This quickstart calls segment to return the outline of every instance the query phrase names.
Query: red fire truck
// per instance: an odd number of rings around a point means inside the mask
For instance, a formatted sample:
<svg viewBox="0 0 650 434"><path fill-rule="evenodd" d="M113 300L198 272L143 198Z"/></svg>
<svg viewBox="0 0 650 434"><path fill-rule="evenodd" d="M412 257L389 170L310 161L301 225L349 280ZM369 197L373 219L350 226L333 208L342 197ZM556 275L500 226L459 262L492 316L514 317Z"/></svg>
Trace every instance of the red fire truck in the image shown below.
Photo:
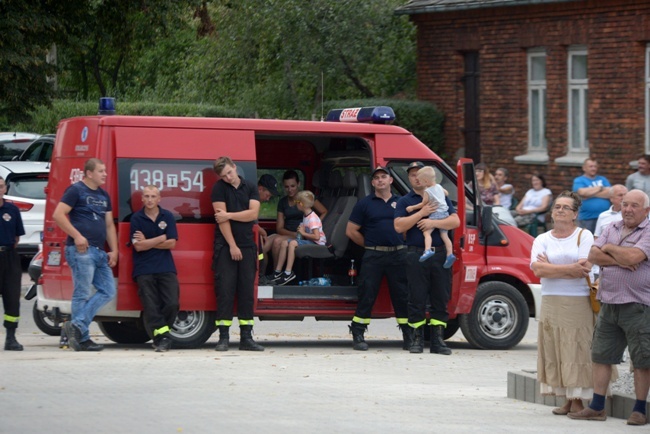
<svg viewBox="0 0 650 434"><path fill-rule="evenodd" d="M458 259L453 267L453 285L449 307L450 317L446 337L453 335L460 327L467 340L477 348L506 349L519 344L540 304L540 283L528 266L533 237L497 218L490 207L483 206L475 190L473 161L461 158L454 169L405 129L387 124L393 113L388 107L333 112L331 122L212 118L190 118L101 115L62 120L58 126L48 187L44 229L42 274L38 288L37 307L58 320L70 313L72 289L71 273L64 256L65 235L52 220L52 214L66 187L82 179L84 162L94 156L106 162L108 178L104 187L111 196L119 243L119 262L114 271L118 294L95 318L105 336L118 343L143 343L150 339L145 330L136 286L132 278L132 249L129 243L129 216L142 205L138 195L144 185L155 184L162 192L162 207L174 212L180 237L173 252L180 283L180 310L172 331L175 348L190 348L202 346L215 330L215 300L211 267L215 221L209 194L217 178L211 167L217 156L231 156L244 178L255 181L262 173L278 173L291 168L300 174L303 187L316 192L329 211L323 228L333 248L298 260L299 281L328 274L333 285L320 287L255 285L255 314L259 320L293 320L305 318L351 320L357 303L357 288L348 276L352 258L358 269L361 254L345 235L345 227L355 201L371 192L369 174L378 164L389 168L394 178L394 191L400 195L409 191L406 167L415 159L435 168L440 184L448 191L460 218L461 226L453 232L454 252ZM372 314L376 319L394 316L385 281ZM259 224L271 234L275 228L275 208L272 204L267 213L260 215Z"/></svg>

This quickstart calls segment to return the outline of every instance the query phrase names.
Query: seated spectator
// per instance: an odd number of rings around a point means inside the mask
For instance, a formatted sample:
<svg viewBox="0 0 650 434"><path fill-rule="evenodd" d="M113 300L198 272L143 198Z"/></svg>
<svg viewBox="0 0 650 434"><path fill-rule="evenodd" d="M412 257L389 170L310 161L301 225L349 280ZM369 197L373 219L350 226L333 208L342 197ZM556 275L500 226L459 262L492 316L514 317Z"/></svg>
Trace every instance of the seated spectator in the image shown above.
<svg viewBox="0 0 650 434"><path fill-rule="evenodd" d="M496 170L494 177L497 187L499 191L499 201L501 206L507 209L512 209L512 201L514 193L514 188L512 184L507 183L509 175L508 170L502 167Z"/></svg>
<svg viewBox="0 0 650 434"><path fill-rule="evenodd" d="M490 173L487 166L483 163L478 163L475 168L475 172L478 185L482 202L486 205L500 205L498 188L494 178Z"/></svg>
<svg viewBox="0 0 650 434"><path fill-rule="evenodd" d="M295 279L296 275L292 270L295 259L295 250L299 245L312 244L325 245L326 239L322 226L322 222L312 208L315 202L314 194L306 190L298 193L295 200L297 207L303 214L303 218L302 222L297 229L297 234L295 239L285 239L282 243L278 258L278 264L273 276L273 282L277 285L284 285ZM286 267L283 274L281 269L286 261Z"/></svg>
<svg viewBox="0 0 650 434"><path fill-rule="evenodd" d="M277 210L276 233L268 237L264 243L263 248L265 259L270 251L272 253L274 270L278 270L278 260L283 241L296 238L297 230L303 219L303 213L297 208L296 197L300 190L301 185L297 171L289 170L284 173L282 182L286 195L279 200ZM322 222L328 211L319 200L315 200L313 208L319 216ZM262 277L261 284L273 283L273 274ZM265 261L260 268L262 274L266 269Z"/></svg>
<svg viewBox="0 0 650 434"><path fill-rule="evenodd" d="M532 188L528 190L517 206L513 214L519 227L526 227L537 218L540 222L544 222L546 217L546 213L549 209L551 204L552 192L546 186L545 178L540 174L535 174L531 176L531 182Z"/></svg>

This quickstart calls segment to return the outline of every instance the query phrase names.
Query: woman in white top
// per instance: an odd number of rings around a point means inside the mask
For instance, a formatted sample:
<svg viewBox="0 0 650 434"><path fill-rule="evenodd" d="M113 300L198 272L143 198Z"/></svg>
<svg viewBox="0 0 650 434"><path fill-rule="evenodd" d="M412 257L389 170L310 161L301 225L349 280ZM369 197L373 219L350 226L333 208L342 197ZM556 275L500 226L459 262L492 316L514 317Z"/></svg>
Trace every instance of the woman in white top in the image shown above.
<svg viewBox="0 0 650 434"><path fill-rule="evenodd" d="M531 268L537 277L541 277L542 293L541 313L538 329L538 345L537 374L541 395L566 396L565 406L552 410L555 415L564 415L584 409L582 399L591 399L593 390L591 353L590 352L594 322L594 316L590 303L588 285L586 279L592 267L587 258L594 239L590 231L577 228L576 221L582 200L575 192L565 191L558 196L552 207L553 230L540 235L535 239L531 253Z"/></svg>
<svg viewBox="0 0 650 434"><path fill-rule="evenodd" d="M536 217L540 222L544 222L545 218L545 214L548 210L552 199L552 192L546 187L546 183L542 174L535 174L531 176L531 182L532 188L528 190L517 206L513 214L519 227L528 226Z"/></svg>

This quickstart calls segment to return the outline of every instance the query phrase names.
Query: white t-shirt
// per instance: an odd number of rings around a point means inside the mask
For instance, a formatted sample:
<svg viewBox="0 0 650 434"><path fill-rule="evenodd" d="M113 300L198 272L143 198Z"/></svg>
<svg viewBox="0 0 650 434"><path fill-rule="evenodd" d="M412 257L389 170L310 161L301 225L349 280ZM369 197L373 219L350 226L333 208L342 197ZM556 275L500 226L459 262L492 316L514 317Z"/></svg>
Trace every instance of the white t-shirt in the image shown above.
<svg viewBox="0 0 650 434"><path fill-rule="evenodd" d="M548 188L544 188L537 190L530 188L526 193L522 201L522 208L525 210L529 210L538 208L542 205L544 197L548 196L552 196L552 192ZM546 221L545 220L545 214L538 216L538 220L542 222ZM549 207L551 205L549 201Z"/></svg>
<svg viewBox="0 0 650 434"><path fill-rule="evenodd" d="M512 198L514 193L514 189L512 185L510 184L505 184L499 188L511 188L513 193L507 194L500 192L500 206L501 206L507 209L510 209L512 204Z"/></svg>
<svg viewBox="0 0 650 434"><path fill-rule="evenodd" d="M443 213L448 212L448 207L446 203L444 189L438 184L429 187L424 191L428 194L430 202L434 202L438 204L436 211L436 213Z"/></svg>
<svg viewBox="0 0 650 434"><path fill-rule="evenodd" d="M620 211L617 212L612 209L614 207L610 207L609 209L601 213L599 216L596 224L594 236L598 237L601 235L604 228L606 226L613 222L622 220L622 212Z"/></svg>
<svg viewBox="0 0 650 434"><path fill-rule="evenodd" d="M545 253L550 264L561 264L565 265L574 263L581 259L586 259L593 244L594 240L593 236L589 230L582 230L579 248L577 243L581 228L576 228L572 235L567 238L560 239L553 236L551 231L546 232L538 236L534 241L531 253L531 265L538 260L537 257L540 253ZM542 287L541 296L548 295L571 296L587 296L590 292L585 278L575 278L571 279L561 278L540 278ZM592 280L594 276L589 276Z"/></svg>

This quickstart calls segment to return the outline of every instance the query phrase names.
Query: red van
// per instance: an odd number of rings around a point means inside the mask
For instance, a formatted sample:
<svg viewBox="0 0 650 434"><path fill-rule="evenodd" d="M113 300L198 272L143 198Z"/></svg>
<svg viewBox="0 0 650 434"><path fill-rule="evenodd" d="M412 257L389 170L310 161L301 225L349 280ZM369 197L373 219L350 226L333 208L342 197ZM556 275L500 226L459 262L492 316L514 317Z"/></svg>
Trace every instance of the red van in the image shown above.
<svg viewBox="0 0 650 434"><path fill-rule="evenodd" d="M214 332L216 301L213 288L212 262L214 222L210 191L217 178L212 169L213 160L222 155L231 156L244 178L256 181L262 173L280 173L291 168L300 174L303 188L314 190L329 209L323 228L333 248L313 257L298 259L299 281L328 274L333 286L256 286L255 314L261 321L305 318L351 320L357 303L357 288L348 273L353 258L358 269L361 252L345 237L345 227L355 201L371 192L369 173L379 164L391 169L396 194L405 194L409 189L406 166L416 159L434 167L457 210L462 225L453 232L454 252L458 259L453 267L453 282L447 338L461 328L468 341L477 348L506 349L519 343L540 303L540 284L528 266L533 237L495 217L490 207L483 207L472 186L476 185L472 160L460 159L454 169L405 129L385 124L384 114L389 110L371 108L360 112L369 114L368 122L329 122L211 118L187 118L102 115L61 120L58 126L47 193L43 246L44 256L37 306L57 318L70 313L72 289L71 273L63 254L65 235L52 220L53 212L66 187L82 178L84 162L94 156L106 162L108 178L104 187L111 196L119 243L119 262L114 271L118 294L95 318L105 336L118 343L143 343L150 339L143 326L142 309L132 277L132 252L129 242L129 216L141 206L139 192L146 184L158 185L162 195L161 206L173 212L177 220L179 239L173 253L180 283L180 311L171 333L177 349L202 346ZM372 314L376 318L394 317L385 281ZM258 224L272 234L275 227L275 204L263 205ZM344 111L345 116L334 114L336 120L358 120L357 112Z"/></svg>

